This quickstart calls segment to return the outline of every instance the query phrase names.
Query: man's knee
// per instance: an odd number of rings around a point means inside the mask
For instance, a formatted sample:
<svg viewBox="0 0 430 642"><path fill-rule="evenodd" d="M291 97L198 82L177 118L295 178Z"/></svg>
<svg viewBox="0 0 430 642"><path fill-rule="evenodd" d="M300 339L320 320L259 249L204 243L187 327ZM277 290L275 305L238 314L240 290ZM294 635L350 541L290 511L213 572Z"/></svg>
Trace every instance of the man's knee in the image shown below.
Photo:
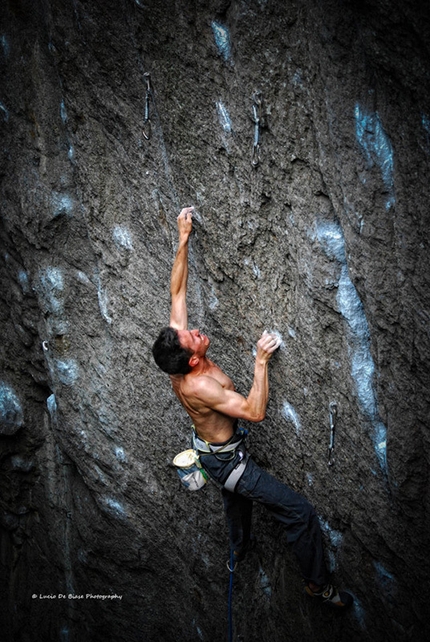
<svg viewBox="0 0 430 642"><path fill-rule="evenodd" d="M319 519L317 515L316 511L312 504L306 499L303 496L302 501L302 513L309 523L315 523L319 526Z"/></svg>

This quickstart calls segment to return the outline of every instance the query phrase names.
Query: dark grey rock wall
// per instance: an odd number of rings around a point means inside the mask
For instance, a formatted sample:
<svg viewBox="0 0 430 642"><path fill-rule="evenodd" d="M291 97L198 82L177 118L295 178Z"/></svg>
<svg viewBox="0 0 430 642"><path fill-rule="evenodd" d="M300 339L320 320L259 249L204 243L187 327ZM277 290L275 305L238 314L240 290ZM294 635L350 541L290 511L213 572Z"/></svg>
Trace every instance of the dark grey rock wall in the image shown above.
<svg viewBox="0 0 430 642"><path fill-rule="evenodd" d="M328 560L337 582L355 594L355 609L339 618L322 611L302 595L298 570L277 523L256 506L254 520L257 547L236 573L234 600L235 639L242 642L422 640L428 639L429 285L428 261L430 120L428 3L252 0L165 0L7 0L1 4L0 60L1 68L0 119L2 337L0 383L1 523L1 626L7 640L215 642L227 638L228 540L218 490L210 485L195 495L182 490L170 460L188 446L189 420L173 396L166 377L153 364L150 349L159 328L169 320L168 282L176 241L176 217L183 205L195 205L196 217L191 249L190 322L212 336L211 354L246 395L252 382L253 346L264 328L281 333L284 343L270 365L271 396L266 421L252 428L249 445L255 459L314 503L325 533ZM334 464L329 466L329 403L337 403Z"/></svg>

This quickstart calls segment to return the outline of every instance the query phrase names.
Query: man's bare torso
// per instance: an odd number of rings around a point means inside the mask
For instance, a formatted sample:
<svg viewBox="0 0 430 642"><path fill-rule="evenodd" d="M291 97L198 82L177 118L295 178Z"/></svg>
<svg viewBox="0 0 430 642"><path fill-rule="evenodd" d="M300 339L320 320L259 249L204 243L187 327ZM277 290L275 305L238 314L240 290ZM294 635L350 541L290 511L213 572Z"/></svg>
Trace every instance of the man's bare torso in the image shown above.
<svg viewBox="0 0 430 642"><path fill-rule="evenodd" d="M230 378L213 362L206 358L208 367L203 374L174 375L170 377L173 389L181 403L191 418L198 434L201 438L209 442L223 442L229 439L233 435L236 419L223 414L206 406L199 400L195 394L195 388L196 380L200 377L213 377L223 388L235 391L234 385Z"/></svg>

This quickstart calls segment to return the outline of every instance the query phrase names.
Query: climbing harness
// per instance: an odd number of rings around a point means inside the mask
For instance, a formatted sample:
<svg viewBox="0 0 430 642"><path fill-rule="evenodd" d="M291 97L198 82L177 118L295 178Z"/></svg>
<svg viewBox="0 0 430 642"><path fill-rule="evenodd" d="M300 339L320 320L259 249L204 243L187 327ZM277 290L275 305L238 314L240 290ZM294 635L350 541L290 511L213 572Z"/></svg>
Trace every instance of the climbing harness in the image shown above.
<svg viewBox="0 0 430 642"><path fill-rule="evenodd" d="M199 490L205 485L208 479L208 475L202 466L200 459L203 456L230 453L232 461L238 453L239 461L230 473L222 486L233 493L238 482L244 471L250 455L245 450L243 443L244 439L249 432L243 428L239 428L225 444L216 445L201 439L197 434L193 425L192 444L192 448L181 452L173 458L173 463L184 487L191 491Z"/></svg>
<svg viewBox="0 0 430 642"><path fill-rule="evenodd" d="M192 444L194 449L198 452L199 456L217 455L231 452L231 461L238 454L240 459L238 463L228 476L223 485L226 490L233 492L246 467L249 459L249 455L246 451L243 442L248 432L245 428L239 428L225 444L216 445L201 439L193 429Z"/></svg>
<svg viewBox="0 0 430 642"><path fill-rule="evenodd" d="M146 72L144 75L146 86L145 108L144 112L143 135L146 140L149 140L151 136L151 130L150 107L150 101L152 97L152 90L151 86L150 73Z"/></svg>
<svg viewBox="0 0 430 642"><path fill-rule="evenodd" d="M337 402L330 402L329 407L330 432L329 452L328 465L331 466L334 464L333 452L334 448L335 426L337 415Z"/></svg>
<svg viewBox="0 0 430 642"><path fill-rule="evenodd" d="M261 113L261 109L262 101L260 92L254 93L253 102L253 117L252 119L254 123L254 139L252 157L252 163L253 167L257 167L260 162L260 133Z"/></svg>

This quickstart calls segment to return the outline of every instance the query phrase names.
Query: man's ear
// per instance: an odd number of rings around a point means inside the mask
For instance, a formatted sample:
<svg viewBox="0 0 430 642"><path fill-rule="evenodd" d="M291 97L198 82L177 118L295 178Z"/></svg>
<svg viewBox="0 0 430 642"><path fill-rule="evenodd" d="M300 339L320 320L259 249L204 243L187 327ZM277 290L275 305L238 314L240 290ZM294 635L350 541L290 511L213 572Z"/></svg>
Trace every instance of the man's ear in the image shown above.
<svg viewBox="0 0 430 642"><path fill-rule="evenodd" d="M192 356L191 356L188 363L189 363L190 367L195 367L199 362L199 357L195 355L194 355Z"/></svg>

